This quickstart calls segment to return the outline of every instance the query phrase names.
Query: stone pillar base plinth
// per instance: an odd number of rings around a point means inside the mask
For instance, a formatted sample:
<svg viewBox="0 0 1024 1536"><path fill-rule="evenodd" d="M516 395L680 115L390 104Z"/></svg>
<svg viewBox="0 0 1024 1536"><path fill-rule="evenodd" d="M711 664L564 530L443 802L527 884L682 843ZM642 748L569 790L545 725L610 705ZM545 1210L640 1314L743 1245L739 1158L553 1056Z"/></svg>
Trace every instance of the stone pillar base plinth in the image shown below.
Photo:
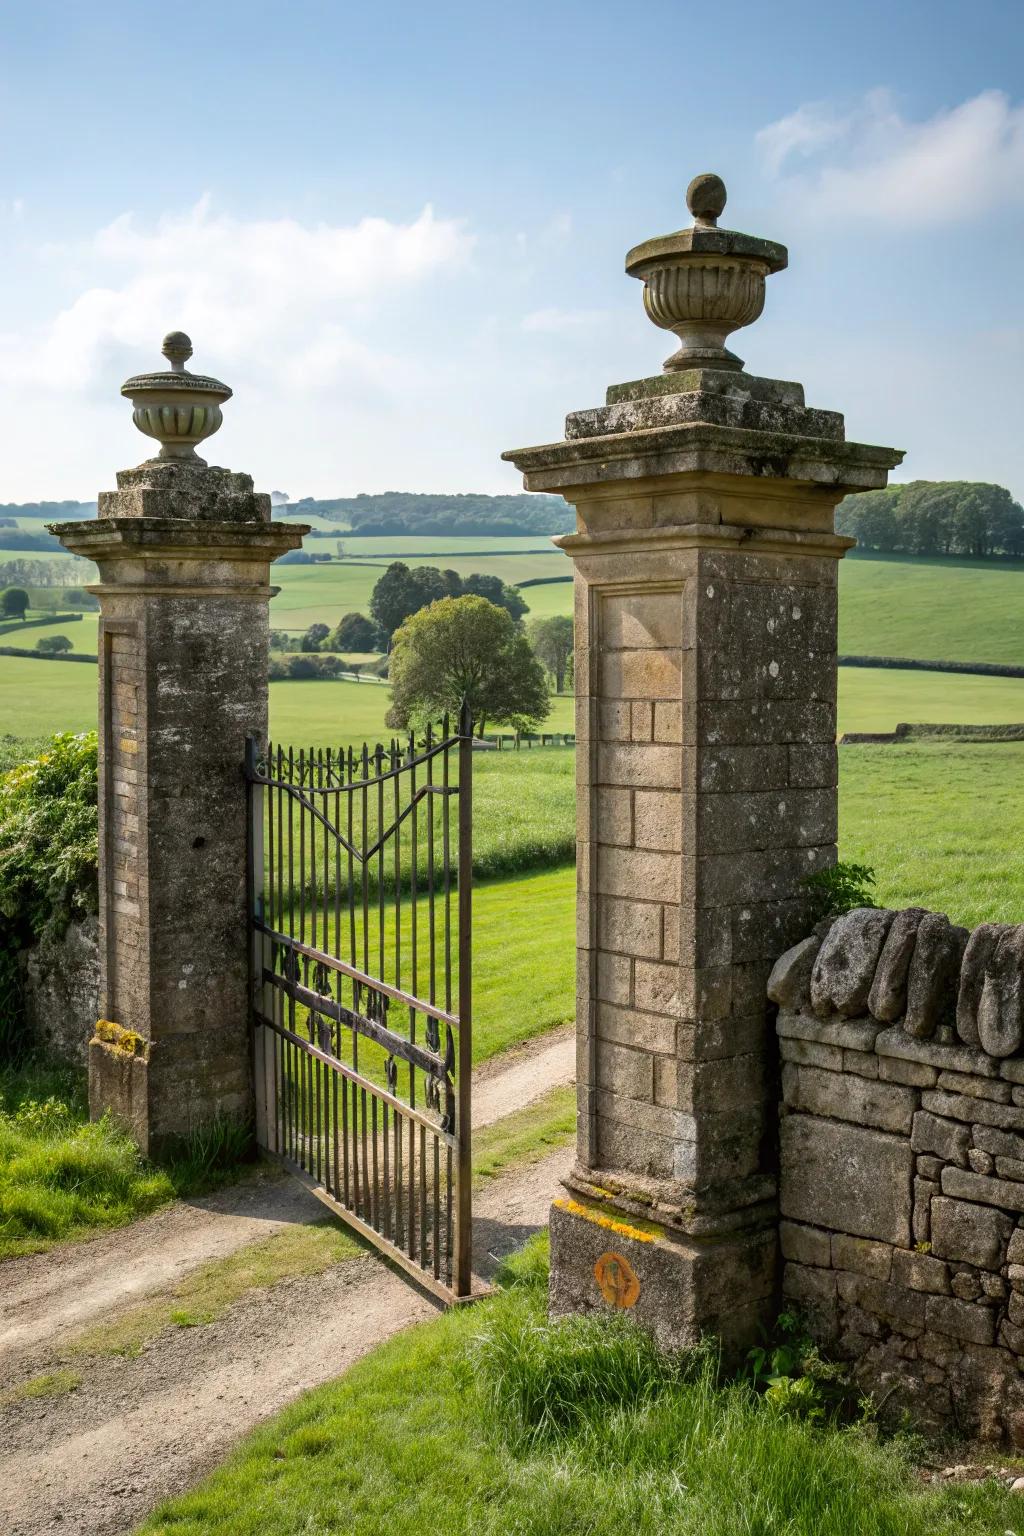
<svg viewBox="0 0 1024 1536"><path fill-rule="evenodd" d="M551 1270L549 1303L552 1317L582 1312L624 1312L649 1330L665 1350L692 1348L702 1337L714 1335L727 1365L736 1364L759 1338L761 1326L770 1319L776 1287L776 1238L774 1228L711 1238L685 1236L618 1210L613 1204L568 1196L555 1201L550 1212Z"/></svg>

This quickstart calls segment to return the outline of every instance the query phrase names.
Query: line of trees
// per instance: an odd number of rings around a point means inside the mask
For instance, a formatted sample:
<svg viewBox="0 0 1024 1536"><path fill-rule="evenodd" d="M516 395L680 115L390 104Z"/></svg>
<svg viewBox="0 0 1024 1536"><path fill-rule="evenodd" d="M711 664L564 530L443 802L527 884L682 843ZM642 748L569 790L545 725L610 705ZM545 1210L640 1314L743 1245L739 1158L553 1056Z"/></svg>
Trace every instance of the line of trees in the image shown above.
<svg viewBox="0 0 1024 1536"><path fill-rule="evenodd" d="M856 538L861 549L918 555L1013 559L1024 558L1024 510L1005 487L989 483L916 481L845 498L837 510L836 529Z"/></svg>
<svg viewBox="0 0 1024 1536"><path fill-rule="evenodd" d="M368 535L500 535L547 534L565 531L571 518L562 497L538 495L431 494L388 492L380 494L363 494L349 498L317 499L306 497L288 505L288 513L305 512L347 521L353 533Z"/></svg>

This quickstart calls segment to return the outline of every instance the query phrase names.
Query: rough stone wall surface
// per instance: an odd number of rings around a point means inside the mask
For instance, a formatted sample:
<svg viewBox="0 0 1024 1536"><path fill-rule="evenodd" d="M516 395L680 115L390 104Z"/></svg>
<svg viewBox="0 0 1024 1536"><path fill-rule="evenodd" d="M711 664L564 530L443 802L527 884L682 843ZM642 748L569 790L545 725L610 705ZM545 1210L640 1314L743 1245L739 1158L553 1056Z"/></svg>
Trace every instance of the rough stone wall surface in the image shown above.
<svg viewBox="0 0 1024 1536"><path fill-rule="evenodd" d="M23 977L27 1025L32 1045L58 1061L85 1068L88 1058L88 1046L99 1013L99 960L97 920L93 917L70 925L61 938L46 938L24 954Z"/></svg>
<svg viewBox="0 0 1024 1536"><path fill-rule="evenodd" d="M785 952L769 979L769 996L780 1008L777 1025L782 1065L780 1224L784 1297L807 1313L819 1338L854 1363L858 1381L892 1412L908 1410L916 1424L934 1428L952 1424L972 1435L1024 1445L1024 967L1021 929L987 924L969 934L938 914L860 909Z"/></svg>
<svg viewBox="0 0 1024 1536"><path fill-rule="evenodd" d="M580 1152L591 1166L626 1170L712 1197L713 1188L762 1175L774 1093L763 1012L764 989L772 958L806 920L800 881L835 857L836 755L834 740L835 560L695 551L689 553L678 586L634 591L592 589L594 738L580 774L593 801L590 853L597 912L595 946L583 959L592 967L596 1072L596 1146Z"/></svg>
<svg viewBox="0 0 1024 1536"><path fill-rule="evenodd" d="M100 751L99 758L100 1013L121 1034L111 1041L98 1034L90 1043L90 1100L95 1114L111 1109L148 1151L158 1153L218 1117L249 1118L252 1107L249 1019L250 941L247 916L247 803L244 767L247 734L266 739L271 561L298 542L303 530L271 526L269 498L255 493L249 476L181 463L156 462L118 474L118 492L102 493L97 521L57 527L64 544L99 564Z"/></svg>

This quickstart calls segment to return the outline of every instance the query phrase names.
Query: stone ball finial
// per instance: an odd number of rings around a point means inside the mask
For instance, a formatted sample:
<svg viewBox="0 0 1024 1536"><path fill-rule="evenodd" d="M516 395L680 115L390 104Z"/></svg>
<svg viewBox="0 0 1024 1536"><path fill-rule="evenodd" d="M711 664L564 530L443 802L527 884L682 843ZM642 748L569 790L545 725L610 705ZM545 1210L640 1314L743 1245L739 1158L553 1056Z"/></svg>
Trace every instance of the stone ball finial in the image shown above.
<svg viewBox="0 0 1024 1536"><path fill-rule="evenodd" d="M726 205L727 199L727 190L724 182L718 175L711 173L702 173L692 179L687 189L686 196L687 207L694 218L695 224L702 227L714 228Z"/></svg>
<svg viewBox="0 0 1024 1536"><path fill-rule="evenodd" d="M185 364L192 355L193 349L191 341L186 333L179 331L173 331L164 336L161 349L162 354L171 364L172 370L176 372L183 372Z"/></svg>

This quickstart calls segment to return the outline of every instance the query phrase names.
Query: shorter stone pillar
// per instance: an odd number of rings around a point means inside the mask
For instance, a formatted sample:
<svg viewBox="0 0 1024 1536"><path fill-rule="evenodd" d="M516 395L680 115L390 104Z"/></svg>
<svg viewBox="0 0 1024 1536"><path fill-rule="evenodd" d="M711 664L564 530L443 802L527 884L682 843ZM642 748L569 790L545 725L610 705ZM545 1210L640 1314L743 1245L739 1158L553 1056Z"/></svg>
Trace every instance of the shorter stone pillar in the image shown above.
<svg viewBox="0 0 1024 1536"><path fill-rule="evenodd" d="M724 338L762 312L766 276L786 266L785 247L716 226L726 191L716 176L691 185L692 227L639 246L627 259L627 270L644 281L647 314L682 342L660 376L611 388L606 406L569 415L564 441L510 452L528 490L560 492L576 511L576 531L556 540L575 566L578 829L578 1159L551 1216L551 1310L627 1308L673 1348L713 1333L732 1354L745 1348L772 1312L777 1276L775 1044L766 1018L765 983L774 958L805 930L805 877L836 859L837 562L852 542L834 533L833 508L847 492L883 486L900 453L847 442L838 413L807 408L800 384L747 376Z"/></svg>
<svg viewBox="0 0 1024 1536"><path fill-rule="evenodd" d="M221 424L220 404L232 394L224 384L183 370L192 346L176 332L163 343L172 371L129 379L121 392L134 399L136 425L163 444L159 457L117 474L117 491L100 493L97 520L53 527L65 548L98 564L99 630L99 762L100 1018L89 1052L91 1114L112 1111L147 1153L160 1154L220 1116L248 1121L253 1108L251 1087L246 785L243 772L247 734L266 740L268 698L270 563L300 542L305 528L271 525L269 496L255 494L250 476L207 466L193 447Z"/></svg>

